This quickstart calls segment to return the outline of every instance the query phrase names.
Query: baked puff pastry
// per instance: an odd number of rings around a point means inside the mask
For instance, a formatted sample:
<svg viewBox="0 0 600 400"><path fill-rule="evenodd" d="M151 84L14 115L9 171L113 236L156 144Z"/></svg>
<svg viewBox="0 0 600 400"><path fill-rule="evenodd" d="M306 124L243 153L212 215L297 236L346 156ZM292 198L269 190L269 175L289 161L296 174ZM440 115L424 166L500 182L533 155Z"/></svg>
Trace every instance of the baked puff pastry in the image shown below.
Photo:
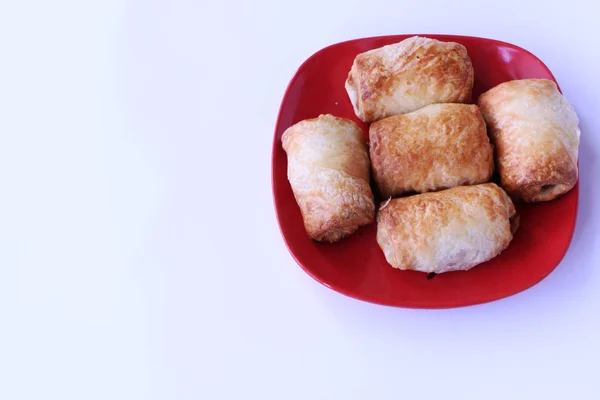
<svg viewBox="0 0 600 400"><path fill-rule="evenodd" d="M442 191L389 200L380 209L377 216L377 241L383 252L387 261L392 267L404 270L414 270L429 273L440 273L459 270L468 270L477 265L495 257L508 247L518 226L518 220L514 205L508 195L493 182L474 186L462 186Z"/></svg>
<svg viewBox="0 0 600 400"><path fill-rule="evenodd" d="M362 130L352 121L330 115L321 115L317 118L301 121L287 129L282 136L282 144L288 158L288 178L296 200L301 211L306 232L314 241L331 242L337 241L355 232L359 227L374 222L375 205L370 185L370 165L366 141Z"/></svg>
<svg viewBox="0 0 600 400"><path fill-rule="evenodd" d="M420 193L445 189L457 186L484 183L489 181L494 170L493 150L487 135L486 126L480 111L476 105L456 104L434 104L410 113L386 118L371 124L369 129L370 145L370 155L374 179L382 197L392 197L408 192Z"/></svg>
<svg viewBox="0 0 600 400"><path fill-rule="evenodd" d="M474 70L466 48L460 44L415 36L393 44L359 54L354 61L345 84L346 90L358 117L365 122L372 122L389 116L411 112L433 103L465 103L470 102L474 79Z"/></svg>
<svg viewBox="0 0 600 400"><path fill-rule="evenodd" d="M518 199L528 202L550 201L564 194L573 188L578 179L578 151L580 140L579 120L573 108L561 94L553 81L542 79L525 79L506 82L493 88L480 96L478 103L489 128L489 133L496 150L496 162L502 186L514 200Z"/></svg>

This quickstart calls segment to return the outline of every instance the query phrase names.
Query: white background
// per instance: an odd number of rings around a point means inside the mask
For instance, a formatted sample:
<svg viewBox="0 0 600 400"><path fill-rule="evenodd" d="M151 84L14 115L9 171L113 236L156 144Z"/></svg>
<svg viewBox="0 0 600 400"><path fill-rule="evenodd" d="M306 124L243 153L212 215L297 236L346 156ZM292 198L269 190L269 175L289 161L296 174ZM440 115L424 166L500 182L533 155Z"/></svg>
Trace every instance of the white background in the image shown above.
<svg viewBox="0 0 600 400"><path fill-rule="evenodd" d="M539 2L501 0L488 5L478 1L340 1L308 0L268 4L266 0L241 2L142 0L66 1L0 0L0 399L402 399L451 398L456 399L597 398L600 351L600 214L594 209L599 200L600 100L598 8L578 1ZM387 308L346 298L318 284L297 267L283 244L275 219L270 188L270 155L273 130L281 97L296 68L311 54L327 45L352 38L399 33L449 33L482 36L510 42L532 51L548 65L581 118L580 209L574 240L564 261L546 280L524 293L489 304L459 309L430 311Z"/></svg>

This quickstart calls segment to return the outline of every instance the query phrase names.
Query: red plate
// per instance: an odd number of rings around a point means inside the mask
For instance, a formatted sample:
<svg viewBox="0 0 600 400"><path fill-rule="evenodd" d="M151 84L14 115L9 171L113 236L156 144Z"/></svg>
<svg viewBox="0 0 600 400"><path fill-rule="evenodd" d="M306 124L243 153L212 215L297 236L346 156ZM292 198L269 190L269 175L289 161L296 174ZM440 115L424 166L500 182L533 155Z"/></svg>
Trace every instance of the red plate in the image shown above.
<svg viewBox="0 0 600 400"><path fill-rule="evenodd" d="M361 52L398 42L413 35L396 35L353 40L332 45L317 52L302 64L288 86L282 102L275 131L272 156L272 178L274 202L281 231L289 251L301 267L311 276L326 286L346 295L362 300L385 305L416 308L445 308L472 305L492 301L518 293L536 284L549 274L560 262L567 250L574 230L578 204L578 184L566 195L556 201L535 205L517 204L517 209L521 216L519 229L507 250L497 257L468 271L452 272L438 275L428 281L425 273L395 270L386 261L375 239L376 224L364 227L348 238L333 244L318 244L309 239L304 229L300 211L295 201L287 176L287 157L281 145L281 135L288 127L301 120L327 113L354 120L368 133L368 127L356 117L343 85L355 56ZM483 92L505 81L526 78L543 78L555 80L549 69L532 53L511 44L482 38L446 35L421 35L441 40L458 42L466 46L475 70L474 101Z"/></svg>

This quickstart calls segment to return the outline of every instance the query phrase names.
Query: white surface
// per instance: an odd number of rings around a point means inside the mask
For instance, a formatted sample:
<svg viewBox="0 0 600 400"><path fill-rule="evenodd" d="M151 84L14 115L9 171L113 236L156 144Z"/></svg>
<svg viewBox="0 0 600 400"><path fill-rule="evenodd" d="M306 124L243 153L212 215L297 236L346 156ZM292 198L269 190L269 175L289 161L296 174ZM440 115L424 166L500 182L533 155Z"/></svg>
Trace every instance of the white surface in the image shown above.
<svg viewBox="0 0 600 400"><path fill-rule="evenodd" d="M220 5L216 2L150 0L56 1L1 0L0 9L0 399L389 399L434 398L481 399L538 398L594 398L600 354L600 223L598 178L600 154L598 9L577 1L530 3L504 0L485 6L478 2L335 1L312 0L269 5L265 0ZM278 107L288 81L305 58L326 45L351 38L396 33L450 33L483 36L515 43L537 54L550 67L580 116L582 132L580 213L572 246L562 264L544 282L514 297L482 306L442 311L424 311L387 308L356 301L322 287L298 268L284 247L274 216L270 184L271 141Z"/></svg>

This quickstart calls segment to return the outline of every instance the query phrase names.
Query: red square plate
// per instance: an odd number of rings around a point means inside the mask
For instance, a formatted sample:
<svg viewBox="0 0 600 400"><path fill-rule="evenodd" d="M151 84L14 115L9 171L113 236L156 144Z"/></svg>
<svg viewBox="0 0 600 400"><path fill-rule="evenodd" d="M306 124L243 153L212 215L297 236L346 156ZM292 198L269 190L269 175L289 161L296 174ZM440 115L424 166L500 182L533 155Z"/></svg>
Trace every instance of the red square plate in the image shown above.
<svg viewBox="0 0 600 400"><path fill-rule="evenodd" d="M301 65L288 87L282 102L275 131L272 155L272 181L275 207L282 235L290 252L300 266L311 276L328 287L346 295L362 300L385 305L416 308L445 308L472 305L492 301L518 293L536 284L549 274L560 262L567 250L574 230L578 204L578 184L567 194L555 201L535 205L517 204L517 209L521 216L519 229L507 250L497 257L468 271L444 273L430 279L422 272L394 270L386 261L375 239L376 224L364 227L348 238L333 244L319 244L310 240L304 229L300 211L287 178L287 157L281 145L281 136L288 127L301 120L327 113L357 121L367 135L368 127L356 117L344 87L344 83L356 55L365 51L398 42L413 35L396 35L352 40L326 47L314 54ZM474 101L483 92L505 81L526 78L544 78L556 81L549 69L533 54L514 45L484 38L444 35L420 35L445 41L453 41L465 45L475 68Z"/></svg>

